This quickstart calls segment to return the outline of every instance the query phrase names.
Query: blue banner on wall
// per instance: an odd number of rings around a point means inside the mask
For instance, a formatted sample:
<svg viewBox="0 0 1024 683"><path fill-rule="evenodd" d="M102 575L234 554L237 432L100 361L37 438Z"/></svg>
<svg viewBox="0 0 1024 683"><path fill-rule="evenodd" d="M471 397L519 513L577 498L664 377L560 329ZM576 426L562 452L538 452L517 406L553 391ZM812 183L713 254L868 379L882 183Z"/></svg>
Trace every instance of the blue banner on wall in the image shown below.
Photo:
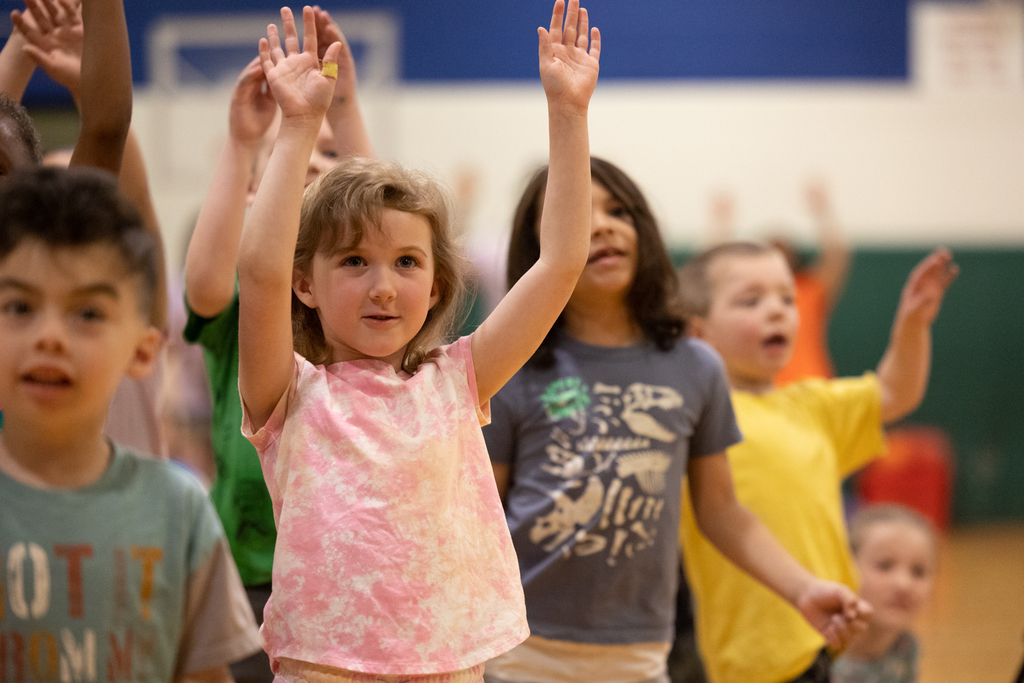
<svg viewBox="0 0 1024 683"><path fill-rule="evenodd" d="M907 0L648 0L642 3L619 0L594 0L586 2L593 24L601 28L604 39L602 79L781 80L906 80L908 73L907 40ZM388 12L399 25L398 76L403 82L524 80L537 78L536 26L547 25L552 4L547 0L504 0L484 3L477 0L362 0L324 4L329 10ZM143 2L126 2L136 84L147 84L148 36L162 18L263 13L274 15L281 0L148 0ZM37 77L26 96L29 103L51 100L60 90ZM6 15L22 6L20 0L0 0L0 16L10 30ZM253 55L259 34L252 35Z"/></svg>

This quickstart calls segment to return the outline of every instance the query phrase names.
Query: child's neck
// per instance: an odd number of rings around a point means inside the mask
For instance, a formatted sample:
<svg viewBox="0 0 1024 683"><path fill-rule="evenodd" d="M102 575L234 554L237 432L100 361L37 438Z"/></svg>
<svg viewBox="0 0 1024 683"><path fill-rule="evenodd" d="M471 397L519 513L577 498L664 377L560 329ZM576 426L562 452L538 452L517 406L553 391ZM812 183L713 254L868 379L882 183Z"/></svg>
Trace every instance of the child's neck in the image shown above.
<svg viewBox="0 0 1024 683"><path fill-rule="evenodd" d="M731 369L728 369L728 378L731 389L735 390L744 391L756 395L763 395L768 393L775 389L774 377L754 377L740 373L735 372Z"/></svg>
<svg viewBox="0 0 1024 683"><path fill-rule="evenodd" d="M565 330L568 335L577 340L594 346L615 347L626 347L634 345L642 339L643 333L625 306L617 304L605 306L575 306L571 300L565 310Z"/></svg>
<svg viewBox="0 0 1024 683"><path fill-rule="evenodd" d="M92 484L100 478L108 466L112 455L112 448L100 429L91 434L62 429L60 435L41 434L34 430L21 429L7 421L0 433L0 470L12 478L27 485L39 488L72 489Z"/></svg>
<svg viewBox="0 0 1024 683"><path fill-rule="evenodd" d="M846 656L859 661L870 661L878 659L885 655L903 631L886 628L881 628L875 625L869 625L865 631L854 636L849 643L843 653Z"/></svg>

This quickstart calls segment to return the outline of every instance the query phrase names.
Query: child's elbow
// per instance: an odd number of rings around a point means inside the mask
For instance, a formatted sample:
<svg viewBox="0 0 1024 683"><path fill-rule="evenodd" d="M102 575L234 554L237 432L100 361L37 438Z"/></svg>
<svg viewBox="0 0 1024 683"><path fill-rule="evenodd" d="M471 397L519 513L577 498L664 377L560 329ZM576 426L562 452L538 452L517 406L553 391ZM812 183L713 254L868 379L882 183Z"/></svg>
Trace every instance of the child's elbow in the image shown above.
<svg viewBox="0 0 1024 683"><path fill-rule="evenodd" d="M903 418L915 411L923 401L924 395L924 389L903 391L888 391L883 386L881 406L881 420L884 425Z"/></svg>

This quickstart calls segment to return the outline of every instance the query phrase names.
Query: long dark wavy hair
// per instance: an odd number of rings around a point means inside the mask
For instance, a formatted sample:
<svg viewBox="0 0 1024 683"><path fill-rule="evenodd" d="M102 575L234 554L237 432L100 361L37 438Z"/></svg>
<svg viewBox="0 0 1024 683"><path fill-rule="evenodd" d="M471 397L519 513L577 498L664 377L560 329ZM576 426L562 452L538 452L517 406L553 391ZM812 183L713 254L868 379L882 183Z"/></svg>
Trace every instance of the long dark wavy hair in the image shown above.
<svg viewBox="0 0 1024 683"><path fill-rule="evenodd" d="M637 265L636 274L626 298L626 305L643 335L663 351L671 350L685 331L685 323L677 302L677 278L656 221L644 196L634 182L618 167L600 158L591 157L591 176L619 202L631 217L637 234ZM510 289L540 257L540 244L536 229L540 218L548 170L546 166L537 171L526 187L515 212L507 266L507 284ZM539 367L550 367L554 362L553 349L557 334L564 324L563 312L529 362Z"/></svg>

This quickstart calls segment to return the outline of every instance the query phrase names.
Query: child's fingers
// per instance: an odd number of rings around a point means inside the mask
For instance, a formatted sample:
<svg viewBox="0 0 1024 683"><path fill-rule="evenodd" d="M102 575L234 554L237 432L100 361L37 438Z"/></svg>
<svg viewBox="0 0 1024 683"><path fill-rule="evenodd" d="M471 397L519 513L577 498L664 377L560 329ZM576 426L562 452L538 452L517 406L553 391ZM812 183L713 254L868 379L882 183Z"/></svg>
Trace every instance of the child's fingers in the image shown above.
<svg viewBox="0 0 1024 683"><path fill-rule="evenodd" d="M270 43L267 38L261 38L259 41L258 50L260 63L264 72L265 73L269 72L274 66L272 50ZM268 27L268 34L271 33L270 27ZM274 27L274 32L276 36L276 27Z"/></svg>
<svg viewBox="0 0 1024 683"><path fill-rule="evenodd" d="M322 68L321 73L326 77L336 79L338 74L338 60L342 46L340 42L334 42L326 49L322 63Z"/></svg>
<svg viewBox="0 0 1024 683"><path fill-rule="evenodd" d="M22 35L31 40L31 34L35 32L35 28L27 23L22 13L17 10L13 10L10 15L12 23Z"/></svg>
<svg viewBox="0 0 1024 683"><path fill-rule="evenodd" d="M303 52L315 55L317 54L317 31L315 15L313 8L306 5L303 9L303 21L304 25L303 38Z"/></svg>
<svg viewBox="0 0 1024 683"><path fill-rule="evenodd" d="M597 27L593 27L590 32L590 46L589 55L599 62L601 49L601 38L599 29Z"/></svg>
<svg viewBox="0 0 1024 683"><path fill-rule="evenodd" d="M73 17L77 14L80 4L74 0L59 0L59 3L66 17Z"/></svg>
<svg viewBox="0 0 1024 683"><path fill-rule="evenodd" d="M286 55L297 54L299 50L298 36L293 14L289 7L282 7L281 12L282 22L284 34L284 51Z"/></svg>
<svg viewBox="0 0 1024 683"><path fill-rule="evenodd" d="M246 66L241 72L236 82L236 89L258 87L261 82L265 77L262 65L262 57L257 54Z"/></svg>
<svg viewBox="0 0 1024 683"><path fill-rule="evenodd" d="M45 7L40 0L26 0L26 8L31 16L38 30L44 33L52 32L53 26L48 13Z"/></svg>
<svg viewBox="0 0 1024 683"><path fill-rule="evenodd" d="M556 0L553 10L550 26L548 31L551 43L561 43L563 38L562 33L562 29L564 16L565 4L564 0Z"/></svg>
<svg viewBox="0 0 1024 683"><path fill-rule="evenodd" d="M587 43L589 36L589 19L587 10L582 7L579 10L579 18L577 28L577 35L575 43L577 48L587 49Z"/></svg>
<svg viewBox="0 0 1024 683"><path fill-rule="evenodd" d="M32 14L40 30L47 33L52 31L54 22L53 11L53 6L51 0L31 0L31 2L26 2L26 6Z"/></svg>
<svg viewBox="0 0 1024 683"><path fill-rule="evenodd" d="M43 5L49 15L50 19L53 24L60 24L61 22L62 8L53 0L43 0Z"/></svg>
<svg viewBox="0 0 1024 683"><path fill-rule="evenodd" d="M552 37L550 33L542 27L538 27L537 32L538 30L539 45L538 50L540 63L543 64L553 59L552 42Z"/></svg>
<svg viewBox="0 0 1024 683"><path fill-rule="evenodd" d="M580 13L579 0L569 0L566 16L564 24L562 40L560 42L567 46L576 44L577 36L578 35L577 28Z"/></svg>
<svg viewBox="0 0 1024 683"><path fill-rule="evenodd" d="M272 24L268 26L267 42L268 41L271 64L274 65L279 61L284 58L285 54L281 42L279 31L276 25Z"/></svg>
<svg viewBox="0 0 1024 683"><path fill-rule="evenodd" d="M42 50L35 45L27 42L22 48L23 53L32 59L37 65L47 71L50 65L48 53Z"/></svg>

